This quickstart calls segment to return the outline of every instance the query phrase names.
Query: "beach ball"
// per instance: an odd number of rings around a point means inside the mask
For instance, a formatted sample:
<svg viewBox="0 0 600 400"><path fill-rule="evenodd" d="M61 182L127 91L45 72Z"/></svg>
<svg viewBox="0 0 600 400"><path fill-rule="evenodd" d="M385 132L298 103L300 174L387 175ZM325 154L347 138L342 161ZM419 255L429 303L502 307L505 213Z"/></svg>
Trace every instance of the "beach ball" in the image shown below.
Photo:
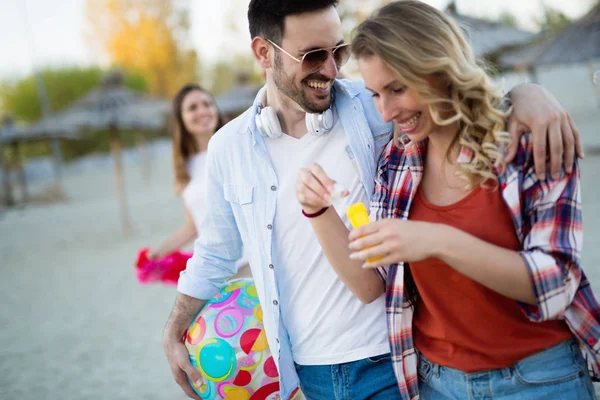
<svg viewBox="0 0 600 400"><path fill-rule="evenodd" d="M263 316L255 285L251 279L240 279L231 282L206 304L196 317L185 334L185 345L188 350L191 362L200 372L207 383L198 387L190 382L196 393L204 400L220 399L235 400L280 400L278 371L269 349L263 325Z"/></svg>

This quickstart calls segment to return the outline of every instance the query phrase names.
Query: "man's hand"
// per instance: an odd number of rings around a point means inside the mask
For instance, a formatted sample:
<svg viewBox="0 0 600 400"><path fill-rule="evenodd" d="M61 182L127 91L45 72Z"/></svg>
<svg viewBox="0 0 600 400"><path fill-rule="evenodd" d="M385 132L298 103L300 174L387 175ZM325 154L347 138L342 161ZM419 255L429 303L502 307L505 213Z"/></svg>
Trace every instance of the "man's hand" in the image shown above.
<svg viewBox="0 0 600 400"><path fill-rule="evenodd" d="M175 380L179 385L188 397L197 400L202 400L194 391L189 382L194 382L195 386L199 387L204 384L204 380L200 372L191 363L189 359L189 354L184 344L183 339L185 332L197 314L206 302L181 294L179 294L172 312L163 334L163 347Z"/></svg>
<svg viewBox="0 0 600 400"><path fill-rule="evenodd" d="M523 133L532 132L533 138L535 168L539 179L545 179L547 158L550 160L550 172L553 179L558 179L563 166L566 173L571 173L576 155L580 158L585 157L580 140L579 132L569 115L552 94L539 85L535 84L521 84L512 89L510 95L513 106L513 111L508 121L508 131L511 135L512 141L507 153L506 162L512 161L517 152L520 137Z"/></svg>
<svg viewBox="0 0 600 400"><path fill-rule="evenodd" d="M344 197L348 195L348 191L342 188L337 188L335 180L330 179L319 164L313 162L309 167L300 169L298 175L296 189L297 199L305 212L310 213L314 213L331 204L332 196Z"/></svg>

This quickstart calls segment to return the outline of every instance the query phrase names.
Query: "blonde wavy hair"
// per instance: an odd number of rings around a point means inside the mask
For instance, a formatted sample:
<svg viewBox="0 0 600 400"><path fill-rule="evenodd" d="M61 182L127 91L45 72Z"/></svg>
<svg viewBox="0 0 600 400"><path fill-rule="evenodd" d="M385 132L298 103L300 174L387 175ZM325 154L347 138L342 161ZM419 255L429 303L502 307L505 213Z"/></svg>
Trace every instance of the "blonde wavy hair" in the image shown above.
<svg viewBox="0 0 600 400"><path fill-rule="evenodd" d="M387 67L397 75L399 81L415 91L428 105L435 123L442 126L458 123L459 129L448 152L448 159L458 143L472 150L474 157L470 163L459 164L457 174L468 182L467 188L473 188L479 184L498 186L495 170L504 168L503 156L504 148L510 140L505 128L505 118L511 110L502 111L502 98L485 71L483 64L477 62L470 46L466 40L461 29L453 19L435 8L416 0L404 0L391 3L381 8L356 28L351 46L357 59L378 56ZM449 86L449 97L444 97L426 80L431 77Z"/></svg>

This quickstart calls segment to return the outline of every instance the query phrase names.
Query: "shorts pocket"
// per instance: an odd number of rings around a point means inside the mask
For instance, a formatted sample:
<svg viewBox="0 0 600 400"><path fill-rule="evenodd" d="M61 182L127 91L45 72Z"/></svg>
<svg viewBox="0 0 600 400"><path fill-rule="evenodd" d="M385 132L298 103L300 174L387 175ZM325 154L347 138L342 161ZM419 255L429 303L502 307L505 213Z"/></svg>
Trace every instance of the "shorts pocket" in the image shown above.
<svg viewBox="0 0 600 400"><path fill-rule="evenodd" d="M571 349L572 344L569 341L545 350L524 359L515 364L514 369L515 376L523 385L553 385L566 382L580 378L585 373L580 363L575 358Z"/></svg>
<svg viewBox="0 0 600 400"><path fill-rule="evenodd" d="M391 353L385 353L387 354L376 355L378 356L369 357L366 359L369 363L373 364L377 364L387 362L391 362Z"/></svg>
<svg viewBox="0 0 600 400"><path fill-rule="evenodd" d="M433 375L433 365L429 361L422 357L420 357L418 363L418 373L419 381L423 383L428 383L431 379Z"/></svg>

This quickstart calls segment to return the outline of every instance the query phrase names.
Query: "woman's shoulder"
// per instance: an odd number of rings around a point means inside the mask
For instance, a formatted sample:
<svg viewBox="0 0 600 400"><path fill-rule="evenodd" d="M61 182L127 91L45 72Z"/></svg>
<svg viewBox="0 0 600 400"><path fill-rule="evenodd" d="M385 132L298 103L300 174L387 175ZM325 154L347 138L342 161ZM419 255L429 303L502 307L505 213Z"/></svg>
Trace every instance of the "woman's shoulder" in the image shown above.
<svg viewBox="0 0 600 400"><path fill-rule="evenodd" d="M399 137L394 136L392 140L387 144L382 153L379 164L379 167L389 169L392 167L395 169L413 163L420 163L421 161L422 155L425 150L425 142L413 142L406 135Z"/></svg>

